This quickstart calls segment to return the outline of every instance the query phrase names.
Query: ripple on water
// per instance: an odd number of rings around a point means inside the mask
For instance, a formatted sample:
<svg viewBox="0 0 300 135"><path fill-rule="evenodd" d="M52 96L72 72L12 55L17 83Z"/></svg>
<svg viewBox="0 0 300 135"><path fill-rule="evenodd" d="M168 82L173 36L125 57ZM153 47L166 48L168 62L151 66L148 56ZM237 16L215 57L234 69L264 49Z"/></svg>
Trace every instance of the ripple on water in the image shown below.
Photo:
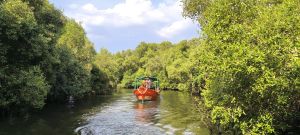
<svg viewBox="0 0 300 135"><path fill-rule="evenodd" d="M94 112L84 116L83 118L86 123L83 124L74 131L77 133L83 135L113 134L132 135L130 134L139 135L168 135L179 134L188 135L197 134L206 135L208 134L208 130L201 128L195 128L199 125L191 113L190 103L187 96L180 100L181 97L176 92L171 92L166 94L164 98L160 98L160 100L141 103L136 101L134 96L132 94L130 95L123 96L111 103L106 104L106 105L93 110Z"/></svg>
<svg viewBox="0 0 300 135"><path fill-rule="evenodd" d="M140 108L136 108L136 104L140 104L135 101L131 101L131 99L126 98L122 98L111 104L103 108L96 114L85 118L87 122L83 125L74 131L82 135L108 134L141 134L145 135L145 134L158 135L165 134L161 128L155 126L149 117L154 117L157 113L157 108L148 108L144 109Z"/></svg>

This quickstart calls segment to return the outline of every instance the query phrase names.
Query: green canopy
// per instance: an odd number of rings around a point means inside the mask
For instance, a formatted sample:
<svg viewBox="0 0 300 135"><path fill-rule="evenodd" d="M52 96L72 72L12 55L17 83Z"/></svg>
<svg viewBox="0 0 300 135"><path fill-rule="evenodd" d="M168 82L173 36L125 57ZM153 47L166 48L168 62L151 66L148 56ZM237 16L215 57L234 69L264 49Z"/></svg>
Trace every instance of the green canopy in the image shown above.
<svg viewBox="0 0 300 135"><path fill-rule="evenodd" d="M140 77L136 78L137 81L141 80L145 80L158 81L158 78L154 77Z"/></svg>

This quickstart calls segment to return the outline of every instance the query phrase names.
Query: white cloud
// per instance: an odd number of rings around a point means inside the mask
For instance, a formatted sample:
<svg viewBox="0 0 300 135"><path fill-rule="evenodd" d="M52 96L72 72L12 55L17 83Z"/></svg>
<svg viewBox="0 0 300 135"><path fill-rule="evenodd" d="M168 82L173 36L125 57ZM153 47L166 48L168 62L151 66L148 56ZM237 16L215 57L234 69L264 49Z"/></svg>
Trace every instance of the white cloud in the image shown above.
<svg viewBox="0 0 300 135"><path fill-rule="evenodd" d="M149 18L147 14L153 10L154 10L152 3L150 0L126 0L125 2L121 3L118 4L111 8L105 9L99 9L94 5L90 3L88 3L80 7L78 11L74 12L71 12L65 13L69 16L73 18L78 21L83 23L83 25L104 25L123 26L127 26L139 24L144 24L150 19L154 17Z"/></svg>
<svg viewBox="0 0 300 135"><path fill-rule="evenodd" d="M88 12L86 13L91 13L91 14L99 12L98 11L98 10L93 4L89 3L87 4L86 4L81 7L83 11Z"/></svg>
<svg viewBox="0 0 300 135"><path fill-rule="evenodd" d="M111 8L105 9L98 9L94 4L88 3L79 7L77 11L69 12L65 12L68 16L73 18L79 22L81 22L84 28L88 29L93 26L126 27L130 26L143 25L147 26L148 25L155 24L161 27L166 26L162 28L157 28L160 30L153 30L160 36L165 38L169 38L177 34L182 31L189 26L187 25L192 25L190 21L184 19L181 15L182 9L180 0L164 0L156 6L154 6L151 0L126 0L122 2L115 5ZM69 7L75 7L74 6Z"/></svg>
<svg viewBox="0 0 300 135"><path fill-rule="evenodd" d="M157 31L155 32L162 37L169 38L170 38L178 34L192 25L190 20L179 20L175 22L174 22L171 24L164 27Z"/></svg>

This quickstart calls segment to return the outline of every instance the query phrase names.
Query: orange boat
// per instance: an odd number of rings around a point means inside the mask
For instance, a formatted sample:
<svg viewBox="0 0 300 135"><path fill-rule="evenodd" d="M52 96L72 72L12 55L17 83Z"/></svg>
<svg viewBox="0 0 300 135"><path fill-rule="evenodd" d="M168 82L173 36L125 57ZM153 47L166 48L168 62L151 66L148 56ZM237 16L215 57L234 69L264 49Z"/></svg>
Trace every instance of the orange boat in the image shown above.
<svg viewBox="0 0 300 135"><path fill-rule="evenodd" d="M147 100L156 100L159 94L159 82L157 78L153 77L140 77L142 78L137 78L134 84L135 89L133 93L135 94L137 99L142 101ZM138 88L136 87L140 84L141 84Z"/></svg>

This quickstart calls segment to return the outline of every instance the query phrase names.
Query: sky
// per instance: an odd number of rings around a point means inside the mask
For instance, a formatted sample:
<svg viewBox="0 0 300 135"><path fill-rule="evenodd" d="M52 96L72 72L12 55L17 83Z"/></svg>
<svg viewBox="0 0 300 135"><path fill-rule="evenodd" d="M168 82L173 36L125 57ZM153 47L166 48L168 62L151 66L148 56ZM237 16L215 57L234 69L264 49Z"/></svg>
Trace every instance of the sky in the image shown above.
<svg viewBox="0 0 300 135"><path fill-rule="evenodd" d="M82 25L86 32L88 37L94 44L96 51L98 51L102 48L106 48L113 53L124 50L133 49L141 42L156 42L169 41L176 43L182 40L197 37L200 29L197 23L189 19L182 17L182 3L178 0L48 0L58 8L63 11L65 15L76 20L76 21Z"/></svg>

